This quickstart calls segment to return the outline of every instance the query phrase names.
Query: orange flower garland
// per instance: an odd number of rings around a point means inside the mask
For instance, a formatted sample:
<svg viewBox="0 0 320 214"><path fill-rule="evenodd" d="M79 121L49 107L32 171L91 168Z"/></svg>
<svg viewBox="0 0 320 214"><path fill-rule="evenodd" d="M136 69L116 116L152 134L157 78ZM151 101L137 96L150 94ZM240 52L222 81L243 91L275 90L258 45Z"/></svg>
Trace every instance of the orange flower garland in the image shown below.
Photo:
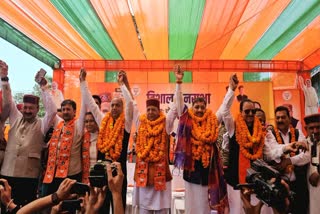
<svg viewBox="0 0 320 214"><path fill-rule="evenodd" d="M192 109L188 109L188 112L192 120L191 142L192 146L192 156L193 160L201 160L204 168L208 167L210 162L210 158L212 146L211 145L217 140L219 131L218 122L216 115L208 108L202 117L194 116Z"/></svg>
<svg viewBox="0 0 320 214"><path fill-rule="evenodd" d="M161 112L159 117L154 121L148 121L146 114L142 115L140 118L140 125L138 131L136 146L136 150L138 158L139 158L146 162L157 162L165 158L167 136L165 126L165 115Z"/></svg>
<svg viewBox="0 0 320 214"><path fill-rule="evenodd" d="M264 140L263 129L262 131L262 126L258 118L255 115L254 120L253 135L251 135L245 122L241 114L240 113L237 117L236 122L236 139L239 145L239 148L241 152L247 159L254 160L261 158L263 153ZM250 148L254 153L255 154L251 154L249 151Z"/></svg>
<svg viewBox="0 0 320 214"><path fill-rule="evenodd" d="M291 140L290 143L292 143L296 141L295 136L295 130L291 124L289 128L291 136ZM282 139L280 135L280 131L276 128L274 128L276 136L276 141L277 139L278 144L283 144L283 143Z"/></svg>
<svg viewBox="0 0 320 214"><path fill-rule="evenodd" d="M109 111L103 119L101 123L98 139L97 144L98 150L103 153L104 153L106 158L110 158L114 161L118 160L121 154L122 148L123 135L124 127L125 122L124 113L121 114L114 124L114 120L111 115Z"/></svg>

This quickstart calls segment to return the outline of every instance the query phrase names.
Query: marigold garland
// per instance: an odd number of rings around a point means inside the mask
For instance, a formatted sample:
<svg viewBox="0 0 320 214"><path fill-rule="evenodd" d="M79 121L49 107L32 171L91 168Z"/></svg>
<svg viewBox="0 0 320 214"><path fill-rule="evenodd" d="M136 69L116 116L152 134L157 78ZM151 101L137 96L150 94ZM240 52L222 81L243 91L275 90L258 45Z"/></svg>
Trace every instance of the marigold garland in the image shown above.
<svg viewBox="0 0 320 214"><path fill-rule="evenodd" d="M166 144L167 136L165 126L165 116L161 111L159 118L153 121L148 121L146 114L142 115L140 118L140 125L138 131L136 146L136 150L138 158L139 158L146 162L157 162L165 158L166 148Z"/></svg>
<svg viewBox="0 0 320 214"><path fill-rule="evenodd" d="M108 112L103 119L100 126L99 134L97 143L97 147L100 152L104 153L106 158L109 159L111 158L114 161L118 160L121 154L122 149L124 125L125 123L124 113L120 114L115 123L114 125L114 120L110 113L111 112Z"/></svg>
<svg viewBox="0 0 320 214"><path fill-rule="evenodd" d="M254 120L253 134L251 135L245 122L241 114L238 114L238 115L235 122L236 124L236 139L239 145L239 148L241 152L247 159L254 160L261 158L263 153L264 140L264 136L262 128L262 126L259 120L255 115ZM252 154L250 153L250 149L254 153Z"/></svg>
<svg viewBox="0 0 320 214"><path fill-rule="evenodd" d="M195 116L191 108L187 110L192 120L191 142L192 146L192 156L193 160L201 160L204 168L208 167L210 162L210 158L212 146L213 143L217 140L219 131L218 122L216 115L209 109L206 109L206 111L202 117Z"/></svg>

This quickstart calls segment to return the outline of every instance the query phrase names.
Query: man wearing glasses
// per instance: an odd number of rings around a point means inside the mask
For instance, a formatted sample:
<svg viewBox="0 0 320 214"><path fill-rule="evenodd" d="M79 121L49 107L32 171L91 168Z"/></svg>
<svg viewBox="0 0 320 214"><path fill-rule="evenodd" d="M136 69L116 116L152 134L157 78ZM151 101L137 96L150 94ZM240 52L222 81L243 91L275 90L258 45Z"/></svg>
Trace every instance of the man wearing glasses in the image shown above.
<svg viewBox="0 0 320 214"><path fill-rule="evenodd" d="M234 120L229 110L228 114L223 115L223 120L226 125L227 132L230 137L229 140L229 160L228 169L226 170L225 177L228 184L227 187L229 204L230 210L230 214L237 213L242 209L241 202L240 191L233 189L239 184L246 183L245 179L246 175L246 170L251 167L250 163L257 159L262 158L264 143L264 136L262 126L259 120L255 115L256 111L253 101L247 99L241 101L240 106L240 112Z"/></svg>

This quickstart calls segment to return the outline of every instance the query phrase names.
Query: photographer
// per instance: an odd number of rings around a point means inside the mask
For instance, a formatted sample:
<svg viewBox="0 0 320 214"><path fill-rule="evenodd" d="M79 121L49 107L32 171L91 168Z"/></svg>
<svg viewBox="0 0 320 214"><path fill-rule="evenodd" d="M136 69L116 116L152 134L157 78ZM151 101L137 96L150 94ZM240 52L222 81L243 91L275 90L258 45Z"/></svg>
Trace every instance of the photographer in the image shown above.
<svg viewBox="0 0 320 214"><path fill-rule="evenodd" d="M243 190L245 191L241 191L241 198L243 205L243 207L245 214L260 214L262 206L264 205L262 201L259 201L257 205L252 205L250 202L250 195L254 193L252 190ZM288 212L290 205L290 200L287 196L283 202L284 204L284 209L282 210L277 210L276 208L272 207L274 214L283 214L288 213ZM288 193L289 196L290 194L290 188L288 184L283 180L281 180L281 184L284 186Z"/></svg>
<svg viewBox="0 0 320 214"><path fill-rule="evenodd" d="M76 182L76 180L72 180L72 179L67 178L63 180L63 181L56 192L52 194L42 198L40 198L26 205L20 209L17 213L21 213L26 214L31 213L29 214L35 213L51 206L56 205L62 201L68 199L76 197L76 194L71 194L70 191L72 187Z"/></svg>
<svg viewBox="0 0 320 214"><path fill-rule="evenodd" d="M115 213L119 214L123 214L124 212L122 197L122 187L123 183L124 175L121 169L121 166L119 162L114 162L110 164L107 164L108 187L104 186L102 189L90 187L90 196L86 195L84 199L84 201L85 213L89 214L94 214L99 213L100 208L103 206L104 198L105 200L106 192L107 188L111 191L113 200L113 205ZM114 177L112 172L112 168L117 171L116 175Z"/></svg>

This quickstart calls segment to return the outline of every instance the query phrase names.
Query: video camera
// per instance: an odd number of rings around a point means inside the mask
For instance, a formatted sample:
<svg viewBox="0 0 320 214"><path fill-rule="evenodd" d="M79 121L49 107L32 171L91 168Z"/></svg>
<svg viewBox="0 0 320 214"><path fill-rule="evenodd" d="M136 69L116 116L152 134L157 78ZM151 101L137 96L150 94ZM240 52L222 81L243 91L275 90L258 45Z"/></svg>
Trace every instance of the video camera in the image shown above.
<svg viewBox="0 0 320 214"><path fill-rule="evenodd" d="M108 184L107 179L108 181L107 172L107 164L111 164L111 162L113 161L109 160L104 161L98 160L96 164L90 168L89 175L90 186L95 187L102 188L103 186L107 186ZM117 171L116 167L111 166L112 172L112 176L116 176L117 175Z"/></svg>
<svg viewBox="0 0 320 214"><path fill-rule="evenodd" d="M260 159L259 159L251 163L251 168L247 169L246 184L238 184L237 187L238 188L246 187L253 190L257 198L267 205L275 208L282 211L285 207L285 199L289 197L290 199L294 194L291 190L290 194L283 184L281 184L281 179L283 179L280 173L276 170L267 164L267 163Z"/></svg>

